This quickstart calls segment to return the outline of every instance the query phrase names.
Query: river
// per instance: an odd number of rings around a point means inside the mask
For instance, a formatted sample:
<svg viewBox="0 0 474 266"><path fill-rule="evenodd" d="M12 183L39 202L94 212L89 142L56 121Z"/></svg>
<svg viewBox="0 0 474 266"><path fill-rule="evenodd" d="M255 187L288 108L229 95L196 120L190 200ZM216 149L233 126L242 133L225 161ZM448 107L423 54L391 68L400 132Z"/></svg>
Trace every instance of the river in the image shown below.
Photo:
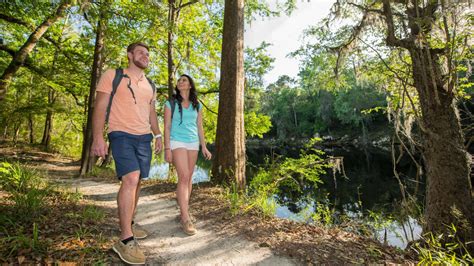
<svg viewBox="0 0 474 266"><path fill-rule="evenodd" d="M383 243L401 248L405 248L408 242L418 238L422 229L414 218L402 214L396 203L402 199L398 180L394 176L390 151L378 148L368 148L364 149L353 147L346 148L338 147L320 147L328 156L343 157L345 176L339 173L334 174L330 172L322 177L324 184L317 186L310 184L305 185L301 193L296 193L282 189L272 198L276 203L276 216L302 222L313 222L311 217L319 206L330 206L332 223L337 224L343 223L344 217L348 217L352 220L361 224L368 224L373 236ZM258 146L247 146L247 155L248 161L247 176L251 179L257 168L263 165L266 156L272 157L278 154L296 158L299 154L299 147L290 147L280 148L256 145ZM408 158L403 158L396 167L401 175L401 181L410 186L414 182L416 170ZM210 182L209 172L211 167L211 162L198 158L198 164L193 175L193 183ZM165 179L168 175L168 164L164 162L162 158L154 158L150 172L150 177ZM421 180L419 195L420 200L423 200L423 180Z"/></svg>

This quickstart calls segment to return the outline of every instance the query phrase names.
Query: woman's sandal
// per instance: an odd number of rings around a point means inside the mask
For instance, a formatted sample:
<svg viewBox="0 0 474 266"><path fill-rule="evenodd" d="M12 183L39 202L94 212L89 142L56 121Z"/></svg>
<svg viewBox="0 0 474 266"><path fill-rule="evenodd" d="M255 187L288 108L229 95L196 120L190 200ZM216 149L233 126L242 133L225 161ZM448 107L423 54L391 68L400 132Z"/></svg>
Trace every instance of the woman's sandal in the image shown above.
<svg viewBox="0 0 474 266"><path fill-rule="evenodd" d="M193 221L188 220L184 222L181 221L181 227L182 227L184 232L189 235L193 235L196 234L197 231L194 226L192 222Z"/></svg>

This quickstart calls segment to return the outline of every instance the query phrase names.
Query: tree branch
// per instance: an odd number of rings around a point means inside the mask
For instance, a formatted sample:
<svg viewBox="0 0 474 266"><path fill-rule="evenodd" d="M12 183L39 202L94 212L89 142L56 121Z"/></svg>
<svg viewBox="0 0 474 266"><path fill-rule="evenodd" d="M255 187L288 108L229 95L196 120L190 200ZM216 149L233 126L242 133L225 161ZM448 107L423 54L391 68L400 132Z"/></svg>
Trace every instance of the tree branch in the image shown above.
<svg viewBox="0 0 474 266"><path fill-rule="evenodd" d="M378 57L389 71L393 73L397 79L401 80L399 81L403 81L405 80L401 78L395 70L393 70L383 58L379 52L369 44L364 41L358 37L359 40L366 45L373 51L375 52ZM414 85L412 84L408 84L412 86Z"/></svg>
<svg viewBox="0 0 474 266"><path fill-rule="evenodd" d="M200 1L198 0L194 0L190 1L186 3L179 5L178 9L181 9L185 7L196 3Z"/></svg>
<svg viewBox="0 0 474 266"><path fill-rule="evenodd" d="M217 112L216 112L212 110L207 106L205 105L203 101L199 100L202 105L209 111L214 114L217 115Z"/></svg>
<svg viewBox="0 0 474 266"><path fill-rule="evenodd" d="M405 39L401 40L396 37L395 35L395 31L393 18L392 9L390 5L390 0L383 0L383 12L387 26L387 35L386 42L388 46L402 47L407 49L411 48L411 44L406 40Z"/></svg>
<svg viewBox="0 0 474 266"><path fill-rule="evenodd" d="M65 88L65 91L69 93L75 99L76 103L79 107L83 105L79 100L75 94L70 90L70 86L66 86L61 84L59 84L50 80L50 77L47 76L43 73L47 73L47 71L38 67L34 65L33 61L28 57L24 60L23 66L35 73L39 76L50 81L51 82L57 85ZM16 51L13 49L5 45L0 44L0 50L3 51L7 52L9 54L13 57L15 55Z"/></svg>
<svg viewBox="0 0 474 266"><path fill-rule="evenodd" d="M200 90L199 94L201 95L205 95L210 94L219 93L219 90L217 89L215 90L209 90L202 92Z"/></svg>
<svg viewBox="0 0 474 266"><path fill-rule="evenodd" d="M13 23L24 26L25 27L30 30L35 30L36 28L34 25L22 20L3 13L0 13L0 19L1 19L8 22ZM71 61L74 61L70 54L65 52L61 47L61 45L50 36L49 33L45 33L43 37L52 44L67 58ZM72 52L72 55L82 58L84 56L78 53Z"/></svg>
<svg viewBox="0 0 474 266"><path fill-rule="evenodd" d="M44 76L43 73L46 70L43 70L33 65L31 58L27 57L23 63L23 67L24 66L36 73L42 76ZM0 50L4 51L11 55L13 57L17 51L13 49L12 48L2 44L0 44Z"/></svg>
<svg viewBox="0 0 474 266"><path fill-rule="evenodd" d="M34 26L26 22L14 17L8 15L3 13L0 13L0 19L1 19L8 22L17 24L22 25L29 28L29 29L34 30Z"/></svg>

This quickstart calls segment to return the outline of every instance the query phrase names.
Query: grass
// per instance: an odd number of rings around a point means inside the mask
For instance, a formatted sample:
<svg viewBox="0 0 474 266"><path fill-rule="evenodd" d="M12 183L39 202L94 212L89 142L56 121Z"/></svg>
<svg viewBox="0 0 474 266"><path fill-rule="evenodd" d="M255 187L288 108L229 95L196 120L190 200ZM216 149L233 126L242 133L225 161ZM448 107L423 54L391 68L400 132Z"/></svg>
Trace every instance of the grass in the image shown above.
<svg viewBox="0 0 474 266"><path fill-rule="evenodd" d="M50 183L37 171L19 163L0 162L0 192L2 203L0 207L0 263L12 264L12 263L43 264L49 263L58 264L66 260L84 264L110 264L110 259L107 255L107 251L111 245L111 237L104 236L100 229L109 224L107 212L96 206L87 204L80 193L66 191Z"/></svg>
<svg viewBox="0 0 474 266"><path fill-rule="evenodd" d="M474 259L468 250L467 246L474 244L472 241L470 243L466 243L460 240L457 234L457 229L455 225L447 227L449 233L435 235L431 233L428 233L423 236L421 241L415 244L413 248L418 255L421 264L426 265L474 265Z"/></svg>

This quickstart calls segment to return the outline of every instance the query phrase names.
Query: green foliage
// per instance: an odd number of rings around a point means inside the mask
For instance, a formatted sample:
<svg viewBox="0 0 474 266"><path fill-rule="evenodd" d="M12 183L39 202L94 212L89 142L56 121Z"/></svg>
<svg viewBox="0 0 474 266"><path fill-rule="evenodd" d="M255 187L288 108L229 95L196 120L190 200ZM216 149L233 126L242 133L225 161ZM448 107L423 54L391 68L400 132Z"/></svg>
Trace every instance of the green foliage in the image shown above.
<svg viewBox="0 0 474 266"><path fill-rule="evenodd" d="M243 193L238 189L234 181L230 186L225 189L225 198L227 198L230 204L230 211L233 216L238 214L241 208L245 203L245 197Z"/></svg>
<svg viewBox="0 0 474 266"><path fill-rule="evenodd" d="M473 244L473 242L466 243L460 240L457 234L457 229L454 225L448 226L449 232L445 235L441 234L437 235L433 235L431 232L426 234L422 237L422 245L418 241L413 248L418 253L419 263L422 264L433 264L466 265L474 264L474 259L466 247Z"/></svg>
<svg viewBox="0 0 474 266"><path fill-rule="evenodd" d="M38 254L45 252L46 246L44 242L39 239L39 233L37 224L33 222L31 233L24 234L24 228L16 223L14 223L18 226L15 226L16 230L14 232L5 230L7 228L0 228L1 232L6 232L6 237L0 237L0 246L7 248L7 257L11 256L11 255L23 250L30 250L30 252Z"/></svg>
<svg viewBox="0 0 474 266"><path fill-rule="evenodd" d="M301 185L311 183L316 185L322 183L320 175L325 174L327 169L331 167L322 157L325 153L314 148L315 143L321 140L316 138L308 142L303 150L301 150L301 155L298 159L286 158L281 162L267 162L266 168L260 168L256 175L249 184L250 195L255 205L266 214L274 212L276 206L273 197L283 186L287 190L301 192Z"/></svg>
<svg viewBox="0 0 474 266"><path fill-rule="evenodd" d="M377 90L375 85L368 84L355 84L350 90L344 91L340 91L336 96L334 107L337 118L343 123L357 126L361 123L366 122L370 122L371 120L377 113L371 112L366 110L374 110L379 109L386 104L385 95Z"/></svg>
<svg viewBox="0 0 474 266"><path fill-rule="evenodd" d="M375 73L370 75L355 73L351 67L344 65L340 66L337 78L333 70L337 58L319 45L309 45L300 49L291 55L302 59L297 81L283 75L277 82L267 87L263 105L261 110L272 118L273 127L272 132L278 139L295 138L311 138L319 132L335 130L339 129L343 126L348 125L352 128L368 127L374 120L386 121L385 117L382 112L373 112L383 108L387 105L386 100L386 93L382 90L383 84L380 79ZM368 66L373 62L369 61Z"/></svg>
<svg viewBox="0 0 474 266"><path fill-rule="evenodd" d="M105 216L105 212L95 206L91 205L87 205L82 211L82 212L81 216L84 222L89 221L96 221L100 222L104 220Z"/></svg>
<svg viewBox="0 0 474 266"><path fill-rule="evenodd" d="M97 24L100 20L107 25L105 33L103 54L104 70L108 68L126 67L127 62L125 48L132 41L142 41L151 45L151 63L147 74L157 83L159 100L164 100L168 81L167 33L173 31L173 59L176 70L175 75L186 73L194 77L200 92L205 92L217 89L220 58L223 2L210 1L200 2L183 7L175 24L168 21L168 3L157 1L142 2L138 4L125 1L96 1L86 3L81 7L75 4L68 10L68 15L51 26L27 59L28 63L19 70L12 82L5 98L0 105L0 126L4 138L19 141L28 141L31 134L33 143L38 143L43 139L47 112L52 113L52 127L50 149L78 158L81 154L83 131L87 117L87 103L90 86L90 78ZM46 2L36 3L32 1L15 1L11 3L2 2L2 14L16 19L23 24L0 20L0 27L5 33L3 40L6 48L1 50L0 71L4 70L11 60L11 56L5 49L17 51L23 44L33 28L21 24L39 25L54 9L55 5ZM212 141L215 137L214 117L204 121L207 134ZM218 97L212 93L200 98L214 111Z"/></svg>
<svg viewBox="0 0 474 266"><path fill-rule="evenodd" d="M272 45L263 41L259 46L253 49L247 47L244 52L244 64L246 83L246 93L248 93L247 89L248 90L263 89L263 76L274 68L272 65L276 59L268 55L267 48Z"/></svg>
<svg viewBox="0 0 474 266"><path fill-rule="evenodd" d="M37 172L31 169L23 167L18 163L11 164L6 162L0 162L0 187L10 194L10 198L15 204L18 209L22 212L28 213L30 218L32 216L34 217L37 213L45 204L45 199L51 191L51 187L41 179Z"/></svg>
<svg viewBox="0 0 474 266"><path fill-rule="evenodd" d="M94 228L94 223L103 222L106 217L103 210L95 206L86 205L82 206L77 203L83 197L80 193L61 190L43 180L37 172L17 162L13 163L1 162L0 167L0 189L6 194L5 203L0 206L0 257L4 260L8 261L19 256L24 256L28 261L37 257L55 256L57 251L56 241L60 240L74 239L91 241L92 245L88 245L79 251L87 257L98 257L103 258L103 251L101 247L106 241L101 234L98 234ZM55 225L50 222L59 218L65 218L60 225ZM61 253L68 253L64 249Z"/></svg>
<svg viewBox="0 0 474 266"><path fill-rule="evenodd" d="M271 124L270 117L266 116L267 115L258 114L254 112L249 112L251 113L245 113L244 117L245 125L245 130L246 134L248 137L252 137L256 136L260 138L262 138L264 133L268 132L270 130Z"/></svg>
<svg viewBox="0 0 474 266"><path fill-rule="evenodd" d="M334 209L331 209L328 204L322 203L316 203L316 207L311 217L314 222L325 226L329 226L334 225Z"/></svg>

